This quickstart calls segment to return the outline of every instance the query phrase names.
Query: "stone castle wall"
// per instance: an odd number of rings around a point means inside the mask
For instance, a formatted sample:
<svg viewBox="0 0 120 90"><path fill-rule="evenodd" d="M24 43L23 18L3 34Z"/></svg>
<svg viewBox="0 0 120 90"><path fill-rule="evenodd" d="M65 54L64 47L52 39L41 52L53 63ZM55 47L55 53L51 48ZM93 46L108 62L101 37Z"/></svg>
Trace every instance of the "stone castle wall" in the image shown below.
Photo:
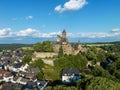
<svg viewBox="0 0 120 90"><path fill-rule="evenodd" d="M58 56L59 48L62 46L58 44L54 44L54 48L53 46L54 50L54 52L34 52L33 57L34 55L34 59L43 58L53 58ZM81 50L82 49L81 44L77 50L76 50L70 45L72 44L65 44L67 45L62 45L63 51L64 54L69 55L71 54L74 55L78 54Z"/></svg>
<svg viewBox="0 0 120 90"><path fill-rule="evenodd" d="M82 48L81 45L78 45L78 49L76 51L74 47L71 47L73 46L69 43L67 44L61 44L63 45L58 44L54 44L54 48L53 46L54 50L54 52L58 53L59 51L59 49L62 45L63 51L63 53L67 55L73 54L74 55L75 55L80 52Z"/></svg>
<svg viewBox="0 0 120 90"><path fill-rule="evenodd" d="M51 58L59 56L58 55L58 53L50 52L34 52L33 56L34 54L34 58L38 59L39 58Z"/></svg>
<svg viewBox="0 0 120 90"><path fill-rule="evenodd" d="M69 44L65 45L62 45L63 51L63 53L68 55L73 54L74 54L74 50L72 46Z"/></svg>
<svg viewBox="0 0 120 90"><path fill-rule="evenodd" d="M58 53L59 52L59 48L62 46L58 44L54 44L53 47L55 53Z"/></svg>

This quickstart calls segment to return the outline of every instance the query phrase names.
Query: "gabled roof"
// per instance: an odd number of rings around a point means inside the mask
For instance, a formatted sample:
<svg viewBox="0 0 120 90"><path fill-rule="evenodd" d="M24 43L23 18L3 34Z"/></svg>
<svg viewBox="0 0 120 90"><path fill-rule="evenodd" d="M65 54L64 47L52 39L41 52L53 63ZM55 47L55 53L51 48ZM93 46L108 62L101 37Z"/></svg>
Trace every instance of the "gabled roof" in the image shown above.
<svg viewBox="0 0 120 90"><path fill-rule="evenodd" d="M66 75L70 76L74 74L75 74L79 75L80 73L80 72L79 68L64 68L62 71L62 76Z"/></svg>
<svg viewBox="0 0 120 90"><path fill-rule="evenodd" d="M66 32L65 28L62 33L66 33Z"/></svg>
<svg viewBox="0 0 120 90"><path fill-rule="evenodd" d="M7 76L11 76L12 75L11 72L4 70L0 70L0 73L1 75L6 77Z"/></svg>
<svg viewBox="0 0 120 90"><path fill-rule="evenodd" d="M28 72L33 73L38 73L40 71L39 67L29 67L28 70Z"/></svg>

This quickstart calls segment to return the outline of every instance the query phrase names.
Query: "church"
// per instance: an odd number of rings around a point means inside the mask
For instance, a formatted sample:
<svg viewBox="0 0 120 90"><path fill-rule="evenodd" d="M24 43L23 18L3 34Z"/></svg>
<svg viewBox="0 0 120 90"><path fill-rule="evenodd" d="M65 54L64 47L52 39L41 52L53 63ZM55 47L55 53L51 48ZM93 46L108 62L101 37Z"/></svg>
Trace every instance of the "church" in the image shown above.
<svg viewBox="0 0 120 90"><path fill-rule="evenodd" d="M54 50L57 54L59 52L59 48L62 47L63 51L63 54L70 55L70 54L75 55L81 51L82 49L80 42L76 43L71 43L68 41L67 34L66 30L63 30L61 37L60 35L57 35L57 40L54 44Z"/></svg>

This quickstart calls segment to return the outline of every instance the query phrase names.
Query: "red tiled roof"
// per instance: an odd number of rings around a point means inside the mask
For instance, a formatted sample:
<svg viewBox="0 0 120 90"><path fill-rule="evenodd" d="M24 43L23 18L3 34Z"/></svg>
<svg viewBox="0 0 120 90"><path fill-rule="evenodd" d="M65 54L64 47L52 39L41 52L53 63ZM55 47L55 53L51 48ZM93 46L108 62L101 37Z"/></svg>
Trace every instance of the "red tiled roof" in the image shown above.
<svg viewBox="0 0 120 90"><path fill-rule="evenodd" d="M8 76L12 74L8 71L2 70L0 70L0 74L2 74L2 76Z"/></svg>

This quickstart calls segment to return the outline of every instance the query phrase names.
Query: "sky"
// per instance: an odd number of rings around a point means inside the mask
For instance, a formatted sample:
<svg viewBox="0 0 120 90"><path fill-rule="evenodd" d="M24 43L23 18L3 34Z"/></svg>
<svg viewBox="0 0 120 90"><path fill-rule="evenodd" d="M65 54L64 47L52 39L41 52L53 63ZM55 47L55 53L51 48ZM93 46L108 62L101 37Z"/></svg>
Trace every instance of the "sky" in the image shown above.
<svg viewBox="0 0 120 90"><path fill-rule="evenodd" d="M46 40L56 40L56 34L61 35L61 32L65 29L67 33L67 36L71 42L77 41L79 40L82 42L104 42L119 41L120 39L120 0L0 0L0 43L34 43Z"/></svg>

